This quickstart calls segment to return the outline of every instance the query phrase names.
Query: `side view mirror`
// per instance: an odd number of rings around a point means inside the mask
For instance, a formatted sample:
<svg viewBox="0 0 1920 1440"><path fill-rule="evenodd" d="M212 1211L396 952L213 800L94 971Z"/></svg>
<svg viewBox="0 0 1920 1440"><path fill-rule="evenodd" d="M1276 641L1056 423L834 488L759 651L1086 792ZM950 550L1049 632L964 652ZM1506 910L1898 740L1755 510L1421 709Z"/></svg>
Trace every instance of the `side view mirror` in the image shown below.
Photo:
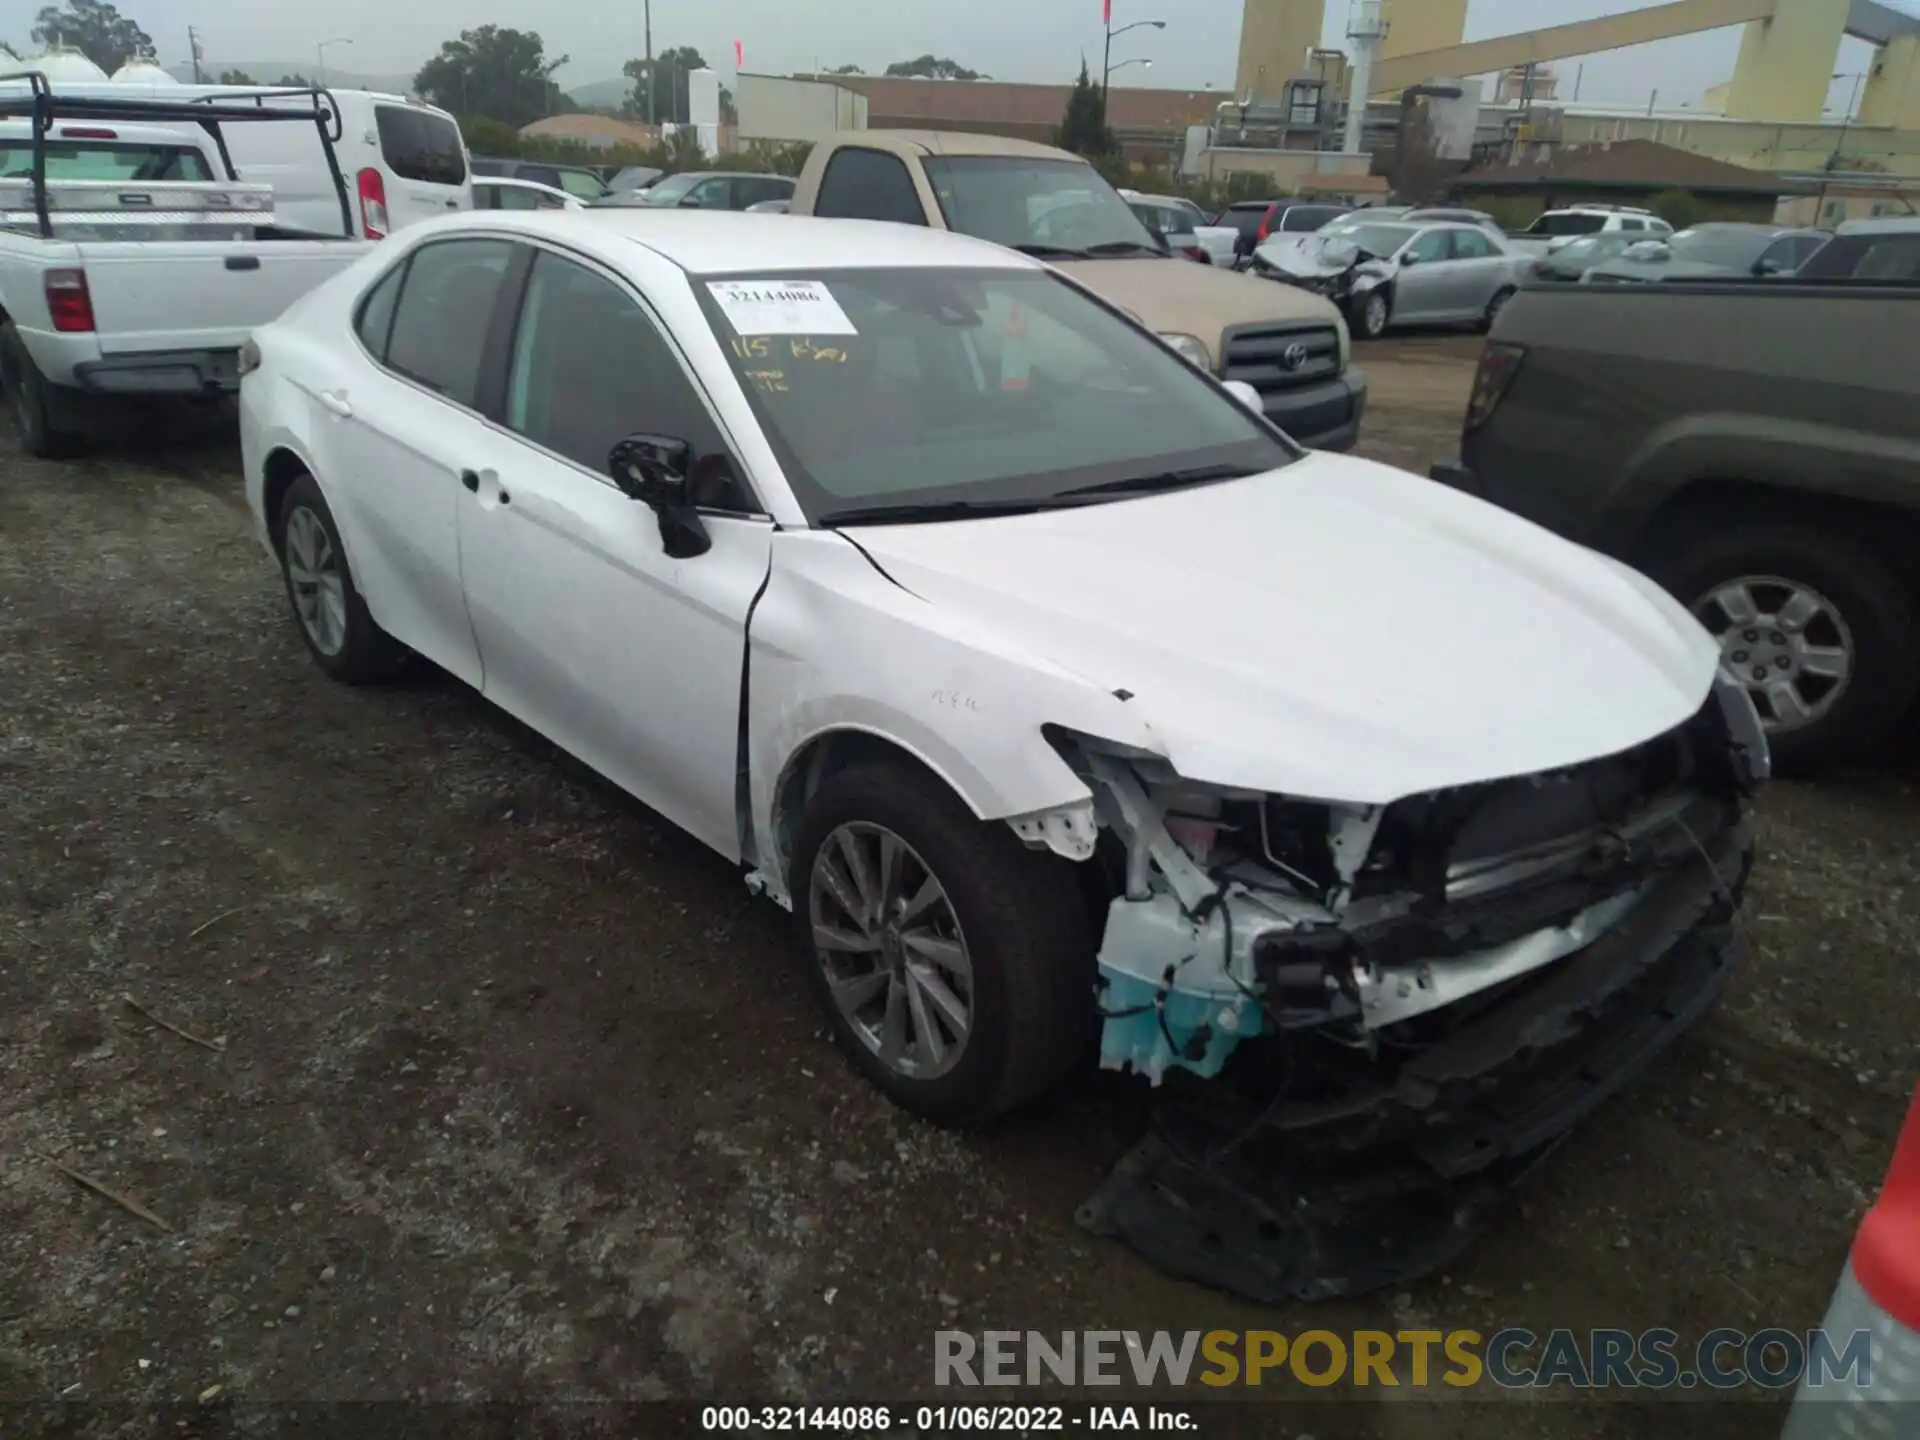
<svg viewBox="0 0 1920 1440"><path fill-rule="evenodd" d="M1410 266L1422 263L1420 255L1412 252L1402 254L1399 258L1399 264L1402 266Z"/></svg>
<svg viewBox="0 0 1920 1440"><path fill-rule="evenodd" d="M679 203L679 208L704 208L704 202L693 196L688 196Z"/></svg>
<svg viewBox="0 0 1920 1440"><path fill-rule="evenodd" d="M1261 396L1255 387L1244 381L1233 380L1223 382L1223 388L1247 409L1256 415L1264 417L1264 404Z"/></svg>
<svg viewBox="0 0 1920 1440"><path fill-rule="evenodd" d="M1752 270L1756 276L1769 276L1781 274L1785 268L1779 260L1772 258L1762 258L1754 263Z"/></svg>
<svg viewBox="0 0 1920 1440"><path fill-rule="evenodd" d="M688 442L674 437L635 433L618 442L608 454L608 471L616 486L630 498L647 505L656 512L665 551L672 558L692 558L711 549L711 539L694 506L689 475L693 452Z"/></svg>

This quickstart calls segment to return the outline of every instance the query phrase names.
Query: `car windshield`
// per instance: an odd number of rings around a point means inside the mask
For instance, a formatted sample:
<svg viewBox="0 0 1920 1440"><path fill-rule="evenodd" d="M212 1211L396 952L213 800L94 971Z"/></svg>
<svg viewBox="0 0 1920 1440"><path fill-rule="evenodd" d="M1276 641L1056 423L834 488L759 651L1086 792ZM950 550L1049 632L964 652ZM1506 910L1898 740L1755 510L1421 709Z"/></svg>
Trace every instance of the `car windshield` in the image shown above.
<svg viewBox="0 0 1920 1440"><path fill-rule="evenodd" d="M1737 269L1750 267L1772 241L1770 233L1700 228L1682 231L1665 242L1674 260Z"/></svg>
<svg viewBox="0 0 1920 1440"><path fill-rule="evenodd" d="M1122 197L1090 166L1082 162L1018 156L928 156L922 163L950 229L1035 253L1069 252L1076 257L1160 253L1151 234Z"/></svg>
<svg viewBox="0 0 1920 1440"><path fill-rule="evenodd" d="M1580 263L1596 262L1624 250L1629 242L1629 238L1623 235L1597 235L1575 239L1560 249L1553 257L1558 261Z"/></svg>
<svg viewBox="0 0 1920 1440"><path fill-rule="evenodd" d="M946 518L954 513L1091 503L1137 489L1168 488L1263 472L1287 464L1296 454L1281 437L1206 380L1186 361L1056 276L1040 270L864 269L707 279L697 286L702 304L801 505L814 524Z"/></svg>

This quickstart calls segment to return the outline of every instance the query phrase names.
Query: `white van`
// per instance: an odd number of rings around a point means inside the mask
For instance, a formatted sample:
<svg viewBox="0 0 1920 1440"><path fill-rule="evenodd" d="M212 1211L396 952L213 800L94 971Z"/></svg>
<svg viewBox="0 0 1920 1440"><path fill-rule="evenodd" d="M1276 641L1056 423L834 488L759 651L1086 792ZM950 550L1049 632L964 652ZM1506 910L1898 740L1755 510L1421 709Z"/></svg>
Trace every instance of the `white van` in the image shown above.
<svg viewBox="0 0 1920 1440"><path fill-rule="evenodd" d="M346 185L353 232L357 238L378 239L410 224L472 207L469 157L456 120L446 112L407 97L354 90L328 90L340 116L340 137L333 148ZM295 124L233 125L221 127L238 180L274 186L277 213L284 225L327 235L342 234L340 200L313 128ZM277 93L277 87L134 83L53 84L55 95L179 102L202 100L226 106L246 100L305 109L312 104L305 93ZM0 91L26 90L25 82L0 82Z"/></svg>

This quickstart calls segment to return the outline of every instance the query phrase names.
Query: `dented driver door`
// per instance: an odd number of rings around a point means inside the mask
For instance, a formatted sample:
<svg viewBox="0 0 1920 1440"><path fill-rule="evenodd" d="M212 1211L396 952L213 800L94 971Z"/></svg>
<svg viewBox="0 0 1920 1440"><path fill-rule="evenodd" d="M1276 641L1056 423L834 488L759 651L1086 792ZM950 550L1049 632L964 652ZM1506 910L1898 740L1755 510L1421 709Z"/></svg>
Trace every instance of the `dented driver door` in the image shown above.
<svg viewBox="0 0 1920 1440"><path fill-rule="evenodd" d="M737 472L697 391L663 334L625 285L595 267L541 251L530 269L507 380L502 425L466 476L460 524L462 579L490 698L731 860L740 856L735 801L740 700L747 615L767 571L774 528L730 477ZM605 470L605 456L619 440L637 432L676 438L691 445L709 548L697 555L669 555L656 512L617 489Z"/></svg>

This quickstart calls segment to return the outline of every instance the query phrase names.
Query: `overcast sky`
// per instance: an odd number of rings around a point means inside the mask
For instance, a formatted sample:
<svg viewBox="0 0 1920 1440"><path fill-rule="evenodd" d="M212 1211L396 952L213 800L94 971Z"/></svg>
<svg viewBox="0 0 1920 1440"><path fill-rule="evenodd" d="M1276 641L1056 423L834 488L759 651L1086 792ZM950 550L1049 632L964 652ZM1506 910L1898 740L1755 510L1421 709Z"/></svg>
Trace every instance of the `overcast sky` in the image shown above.
<svg viewBox="0 0 1920 1440"><path fill-rule="evenodd" d="M876 73L890 62L932 52L1006 80L1057 81L1072 78L1083 52L1098 66L1101 37L1100 0L651 0L655 49L691 43L722 72L733 69L733 42L743 42L747 69L775 73L850 62ZM564 86L615 77L624 58L643 52L643 0L413 0L397 8L390 0L332 0L325 4L240 4L235 0L122 0L122 9L152 34L165 64L186 59L186 26L199 27L208 62L308 60L318 42L346 36L352 45L329 45L330 64L365 73L411 72L462 28L488 23L538 30L551 54L574 57L557 77ZM1154 66L1124 69L1114 82L1231 90L1242 7L1239 0L1114 0L1116 25L1148 17L1168 20L1166 31L1137 31L1118 42L1114 57L1151 56ZM1724 31L1591 58L1580 77L1580 98L1593 102L1644 104L1657 88L1662 109L1698 101L1704 89L1729 77L1738 45L1738 31ZM1469 40L1640 7L1617 0L1471 0ZM23 43L40 0L0 0L0 37ZM1341 45L1347 0L1326 0L1327 44ZM1870 47L1848 40L1835 70L1862 71ZM1837 81L1829 103L1844 108L1853 86ZM1571 93L1578 63L1563 64L1563 93ZM1896 0L1903 8L1920 9L1920 0Z"/></svg>

